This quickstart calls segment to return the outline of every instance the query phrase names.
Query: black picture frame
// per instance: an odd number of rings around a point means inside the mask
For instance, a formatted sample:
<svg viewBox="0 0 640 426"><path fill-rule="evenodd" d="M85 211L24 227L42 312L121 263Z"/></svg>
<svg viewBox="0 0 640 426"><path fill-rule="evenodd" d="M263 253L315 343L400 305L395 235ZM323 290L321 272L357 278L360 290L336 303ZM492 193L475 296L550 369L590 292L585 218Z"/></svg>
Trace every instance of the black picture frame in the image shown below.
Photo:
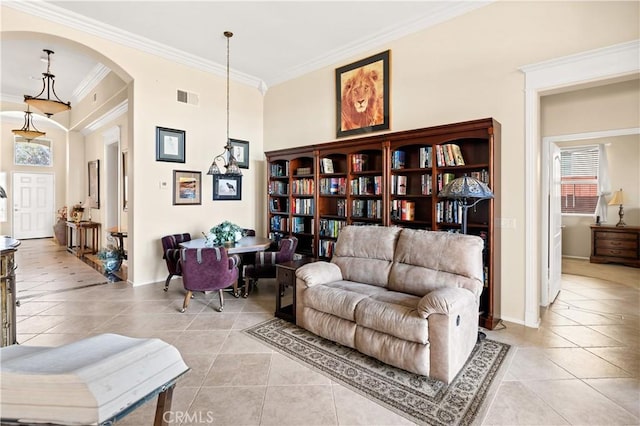
<svg viewBox="0 0 640 426"><path fill-rule="evenodd" d="M213 175L213 200L241 200L242 188L242 176L229 176L222 174Z"/></svg>
<svg viewBox="0 0 640 426"><path fill-rule="evenodd" d="M183 130L172 129L163 127L156 127L156 161L185 163L185 144L186 132Z"/></svg>
<svg viewBox="0 0 640 426"><path fill-rule="evenodd" d="M380 53L336 69L335 74L336 104L336 121L337 137L339 137L390 129L390 49ZM367 88L369 92L367 105L363 111L358 111L352 104L356 101L348 102L348 97L353 96L357 99L361 99L363 88ZM359 84L354 84L355 79Z"/></svg>
<svg viewBox="0 0 640 426"><path fill-rule="evenodd" d="M249 169L249 141L246 141L237 139L233 139L229 139L233 154L236 159L238 163L239 168L245 169Z"/></svg>
<svg viewBox="0 0 640 426"><path fill-rule="evenodd" d="M202 205L202 189L201 172L197 171L173 170L173 205Z"/></svg>
<svg viewBox="0 0 640 426"><path fill-rule="evenodd" d="M93 199L95 203L96 209L100 209L100 169L99 165L101 160L96 160L88 162L88 196Z"/></svg>

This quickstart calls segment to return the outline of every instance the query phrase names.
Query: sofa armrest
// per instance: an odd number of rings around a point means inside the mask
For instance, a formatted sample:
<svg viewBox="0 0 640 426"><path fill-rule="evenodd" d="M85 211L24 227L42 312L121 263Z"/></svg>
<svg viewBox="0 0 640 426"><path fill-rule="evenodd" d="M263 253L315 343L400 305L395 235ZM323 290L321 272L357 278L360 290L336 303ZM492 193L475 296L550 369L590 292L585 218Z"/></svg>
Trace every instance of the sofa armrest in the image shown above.
<svg viewBox="0 0 640 426"><path fill-rule="evenodd" d="M339 281L343 279L342 273L339 267L333 263L321 261L322 262L314 262L306 264L296 270L296 277L304 282L309 287L316 285L324 284L336 281Z"/></svg>
<svg viewBox="0 0 640 426"><path fill-rule="evenodd" d="M448 315L457 311L463 306L475 303L475 296L471 291L461 288L440 288L429 293L422 297L417 306L418 313L421 317L426 318L430 315L435 313Z"/></svg>

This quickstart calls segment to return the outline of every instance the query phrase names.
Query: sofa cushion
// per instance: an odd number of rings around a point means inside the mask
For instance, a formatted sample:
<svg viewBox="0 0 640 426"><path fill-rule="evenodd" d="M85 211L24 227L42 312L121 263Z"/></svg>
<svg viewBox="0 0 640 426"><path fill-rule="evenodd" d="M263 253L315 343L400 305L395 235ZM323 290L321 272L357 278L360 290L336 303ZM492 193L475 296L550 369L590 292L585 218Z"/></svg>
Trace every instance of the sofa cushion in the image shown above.
<svg viewBox="0 0 640 426"><path fill-rule="evenodd" d="M395 227L361 226L347 226L342 229L337 240L335 251L331 262L339 266L343 275L343 279L380 286L386 286L393 261L395 247L401 228Z"/></svg>
<svg viewBox="0 0 640 426"><path fill-rule="evenodd" d="M358 303L373 294L386 291L382 288L374 286L342 280L323 285L318 285L307 288L303 295L304 299L303 304L316 310L334 315L338 317L352 321L355 321L355 310Z"/></svg>
<svg viewBox="0 0 640 426"><path fill-rule="evenodd" d="M425 345L396 338L390 335L366 328L358 325L355 334L355 348L359 351L386 363L417 374L428 376L430 373L430 352L431 342Z"/></svg>
<svg viewBox="0 0 640 426"><path fill-rule="evenodd" d="M471 291L478 298L482 290L483 274L482 256L483 242L480 237L468 235L408 229L403 229L399 236L395 252L393 265L390 273L388 286L390 290L409 293L419 296L423 296L433 290L444 287L465 288Z"/></svg>
<svg viewBox="0 0 640 426"><path fill-rule="evenodd" d="M416 307L421 299L413 295L388 291L362 300L356 305L355 319L357 324L401 339L423 344L428 343L428 324L426 319L417 312Z"/></svg>

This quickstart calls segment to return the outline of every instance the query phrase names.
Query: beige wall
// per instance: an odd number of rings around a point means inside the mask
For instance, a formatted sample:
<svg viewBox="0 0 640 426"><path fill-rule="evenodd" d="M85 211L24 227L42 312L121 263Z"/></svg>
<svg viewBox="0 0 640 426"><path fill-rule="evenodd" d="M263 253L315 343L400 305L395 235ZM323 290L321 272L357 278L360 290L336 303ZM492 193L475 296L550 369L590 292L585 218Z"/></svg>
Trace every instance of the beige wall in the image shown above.
<svg viewBox="0 0 640 426"><path fill-rule="evenodd" d="M632 40L639 39L638 2L505 2L495 3L453 20L385 45L375 50L271 88L265 98L265 147L269 150L335 140L334 68L387 49L391 49L391 131L397 131L493 116L502 124L502 217L515 220L515 229L502 229L502 317L515 322L524 322L525 303L524 162L524 77L519 68L529 64Z"/></svg>
<svg viewBox="0 0 640 426"><path fill-rule="evenodd" d="M133 254L129 262L130 279L135 285L161 281L166 277L166 268L162 259L160 239L163 235L180 232L189 232L196 236L225 219L230 219L242 226L264 232L263 203L256 199L257 189L257 175L265 172L257 160L262 158L263 98L257 89L231 82L231 137L250 141L250 168L244 171L242 201L212 201L212 179L205 174L214 155L221 153L226 142L225 78L194 70L182 65L48 21L3 6L1 17L2 37L19 37L22 32L45 39L54 38L92 56L115 71L122 80L129 84L127 92L129 103L127 135L131 167L130 204L128 213L129 249ZM171 189L160 189L160 182L168 182L170 188L173 170L202 171L203 200L201 206L172 206ZM155 162L155 126L170 127L186 131L186 163ZM176 89L199 93L200 105L195 106L176 103ZM78 145L77 133L72 131L70 138L71 144ZM82 118L70 119L76 125ZM220 49L224 49L224 40L220 39ZM83 170L88 158L82 158Z"/></svg>
<svg viewBox="0 0 640 426"><path fill-rule="evenodd" d="M589 88L553 95L541 97L541 132L544 137L633 128L640 128L640 80L636 78L628 81L619 82L593 88ZM627 199L624 206L625 214L625 222L629 225L640 225L640 136L635 135L559 143L559 147L602 143L606 144L612 190L623 188ZM588 258L590 254L590 226L594 221L594 217L588 216L563 215L563 256ZM617 206L609 206L607 224L614 225L619 219Z"/></svg>

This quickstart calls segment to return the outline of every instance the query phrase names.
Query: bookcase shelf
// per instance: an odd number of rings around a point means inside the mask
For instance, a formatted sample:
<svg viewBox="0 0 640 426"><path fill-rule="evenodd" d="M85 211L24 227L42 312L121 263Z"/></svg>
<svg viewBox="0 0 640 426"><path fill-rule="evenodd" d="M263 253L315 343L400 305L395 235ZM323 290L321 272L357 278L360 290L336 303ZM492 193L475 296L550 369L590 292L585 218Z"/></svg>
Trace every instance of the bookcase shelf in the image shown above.
<svg viewBox="0 0 640 426"><path fill-rule="evenodd" d="M295 235L299 237L298 252L330 260L340 228L348 224L394 226L450 232L461 232L461 214L437 220L439 209L453 207L452 201L437 197L441 189L447 182L466 174L481 179L492 189L495 199L484 200L468 210L468 233L480 236L486 245L483 254L485 288L481 296L480 325L492 330L500 320L500 229L494 226L495 218L500 217L500 124L495 120L489 118L479 120L331 142L267 152L269 193L269 230L272 235ZM305 194L294 193L294 183L303 179L314 187ZM314 202L310 212L303 214L294 212L295 203L305 201ZM271 207L274 199L287 206L276 214ZM294 232L295 220L303 220L304 232ZM272 227L279 216L281 230Z"/></svg>

